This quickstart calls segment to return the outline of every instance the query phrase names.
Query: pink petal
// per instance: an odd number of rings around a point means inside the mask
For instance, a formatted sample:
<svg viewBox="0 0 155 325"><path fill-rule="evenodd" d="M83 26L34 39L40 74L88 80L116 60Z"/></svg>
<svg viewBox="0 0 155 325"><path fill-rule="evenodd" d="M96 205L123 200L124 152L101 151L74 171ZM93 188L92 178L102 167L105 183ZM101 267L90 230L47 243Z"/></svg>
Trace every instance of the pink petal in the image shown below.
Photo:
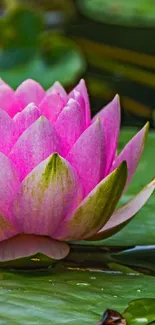
<svg viewBox="0 0 155 325"><path fill-rule="evenodd" d="M17 171L15 167L9 159L9 158L4 155L4 154L0 152L0 210L4 212L5 213L9 212L8 211L9 206L15 195L20 184L19 180L19 176Z"/></svg>
<svg viewBox="0 0 155 325"><path fill-rule="evenodd" d="M50 238L46 237L31 235L22 234L14 237L8 240L2 241L0 244L0 261L6 261L18 259L24 257L35 255L37 253L42 253L52 258L57 260L65 258L69 253L69 247L66 243L60 242Z"/></svg>
<svg viewBox="0 0 155 325"><path fill-rule="evenodd" d="M15 142L17 138L17 136L15 133L15 127L14 123L12 119L4 110L0 109L0 136L1 134L0 141L0 152L2 152L6 154L6 155L9 154L9 153Z"/></svg>
<svg viewBox="0 0 155 325"><path fill-rule="evenodd" d="M0 86L3 85L7 85L7 84L1 77L0 79Z"/></svg>
<svg viewBox="0 0 155 325"><path fill-rule="evenodd" d="M35 167L43 160L47 157L54 152L60 152L61 148L61 145L55 131L52 127L50 123L45 117L41 116L38 120L33 123L19 138L15 144L10 154L10 158L20 172L20 178L21 180Z"/></svg>
<svg viewBox="0 0 155 325"><path fill-rule="evenodd" d="M76 142L71 149L66 158L74 168L77 172L79 176L81 184L83 185L84 191L84 195L87 195L100 181L103 177L104 167L105 169L106 163L105 159L104 136L103 129L99 119L89 127L85 131Z"/></svg>
<svg viewBox="0 0 155 325"><path fill-rule="evenodd" d="M23 111L16 114L13 119L14 121L15 126L18 137L32 124L39 118L41 114L40 110L36 107L34 103L32 103L27 106L26 107Z"/></svg>
<svg viewBox="0 0 155 325"><path fill-rule="evenodd" d="M20 104L17 98L16 97L14 92L12 88L5 83L3 82L1 82L0 87L0 108L4 110L12 117L21 109Z"/></svg>
<svg viewBox="0 0 155 325"><path fill-rule="evenodd" d="M16 225L14 225L10 222L6 216L2 215L2 211L1 213L0 218L0 242L4 240L12 237L16 235L17 233L18 235L18 231L15 226Z"/></svg>
<svg viewBox="0 0 155 325"><path fill-rule="evenodd" d="M112 167L112 170L114 170L121 162L125 160L127 162L128 170L128 176L126 185L126 189L129 184L135 172L141 156L143 151L146 137L148 132L149 124L148 122L130 141L125 147L116 159Z"/></svg>
<svg viewBox="0 0 155 325"><path fill-rule="evenodd" d="M2 153L0 153L0 240L3 240L11 236L16 234L17 232L14 227L9 221L8 219L9 215L9 208L12 201L18 190L20 185L18 173L15 167L9 159Z"/></svg>
<svg viewBox="0 0 155 325"><path fill-rule="evenodd" d="M55 82L46 92L46 94L56 94L60 95L62 99L67 100L67 94L65 90L62 85L58 82Z"/></svg>
<svg viewBox="0 0 155 325"><path fill-rule="evenodd" d="M108 174L111 168L111 166L115 157L118 141L119 132L120 128L120 107L119 98L120 97L116 96L115 97L112 102L111 102L98 113L93 119L94 122L98 117L100 117L102 125L103 125L105 135L106 151L107 162L106 171L106 175Z"/></svg>
<svg viewBox="0 0 155 325"><path fill-rule="evenodd" d="M52 234L58 226L61 221L76 207L81 197L81 188L76 175L71 166L62 158L57 154L53 154L42 162L25 178L17 195L13 203L12 209L12 213L22 233L26 233L52 236Z"/></svg>
<svg viewBox="0 0 155 325"><path fill-rule="evenodd" d="M35 81L31 79L27 79L18 87L15 93L16 95L16 97L19 101L22 109L26 107L29 103L34 102L34 104L38 106L40 102L41 102L45 95L45 92L41 85Z"/></svg>
<svg viewBox="0 0 155 325"><path fill-rule="evenodd" d="M89 239L92 240L99 240L104 239L112 235L118 231L118 230L122 229L125 224L143 207L148 200L152 194L155 188L155 180L153 180L150 184L146 185L139 193L124 205L120 208L116 210L103 228L92 238Z"/></svg>
<svg viewBox="0 0 155 325"><path fill-rule="evenodd" d="M75 95L74 91L76 91L80 93L83 97L85 105L85 109L86 125L88 126L90 125L91 117L90 105L89 98L85 82L83 79L81 79L78 85L72 90L68 96L70 98L76 98L74 97Z"/></svg>
<svg viewBox="0 0 155 325"><path fill-rule="evenodd" d="M39 106L40 110L41 110L43 115L47 117L51 122L53 124L55 123L60 113L65 105L65 102L59 94L53 93L48 93L41 102Z"/></svg>
<svg viewBox="0 0 155 325"><path fill-rule="evenodd" d="M66 218L62 221L58 228L52 237L62 240L72 241L84 239L88 238L93 235L97 233L106 223L109 219L112 214L121 195L126 182L127 174L127 166L124 161L116 170L101 181L81 203L78 207L73 214L71 214Z"/></svg>
<svg viewBox="0 0 155 325"><path fill-rule="evenodd" d="M83 97L80 92L76 91L78 90L73 90L72 97L74 99L77 101L85 113L85 102Z"/></svg>
<svg viewBox="0 0 155 325"><path fill-rule="evenodd" d="M85 128L85 118L82 110L79 104L75 100L71 99L70 99L60 114L55 124L55 128L57 132L61 138L65 149L64 155L66 155L72 146L76 141L84 130Z"/></svg>

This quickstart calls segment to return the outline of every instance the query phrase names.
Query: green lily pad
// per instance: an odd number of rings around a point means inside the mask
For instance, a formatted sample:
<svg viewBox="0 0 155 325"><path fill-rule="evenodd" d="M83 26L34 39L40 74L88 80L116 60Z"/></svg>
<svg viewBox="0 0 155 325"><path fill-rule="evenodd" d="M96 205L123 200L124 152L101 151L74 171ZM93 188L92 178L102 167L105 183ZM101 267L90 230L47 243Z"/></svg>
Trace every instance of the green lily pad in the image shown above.
<svg viewBox="0 0 155 325"><path fill-rule="evenodd" d="M127 308L129 302L134 299L150 298L154 298L155 286L154 278L141 275L130 275L115 274L112 272L106 273L83 271L69 271L65 270L61 271L56 269L48 272L32 272L18 273L0 272L0 324L23 325L32 324L40 324L38 325L51 324L55 325L64 324L80 325L83 324L95 324L99 320L106 309L114 309L121 313Z"/></svg>
<svg viewBox="0 0 155 325"><path fill-rule="evenodd" d="M2 79L3 79L14 88L14 89L18 87L21 82L28 78L32 78L42 84L42 86L46 89L52 85L56 81L54 80L58 80L64 85L69 85L76 82L85 68L85 63L80 55L77 51L72 49L71 51L67 53L65 57L63 57L56 63L52 65L48 65L43 61L41 57L37 56L29 62L21 65L18 65L8 70L6 69L0 69L0 75Z"/></svg>
<svg viewBox="0 0 155 325"><path fill-rule="evenodd" d="M79 78L85 69L85 61L81 52L75 43L66 37L58 33L48 32L44 32L43 20L43 16L39 13L29 8L19 6L8 12L4 17L0 19L0 76L14 88L18 87L21 82L28 78L31 78L41 83L44 88L49 88L57 79L65 86L71 85L78 81Z"/></svg>
<svg viewBox="0 0 155 325"><path fill-rule="evenodd" d="M150 323L155 322L155 298L153 299L141 299L135 300L130 302L129 305L123 314L124 318L127 319L128 324L132 325L141 324L146 325Z"/></svg>
<svg viewBox="0 0 155 325"><path fill-rule="evenodd" d="M154 26L155 10L155 6L154 1L150 0L132 0L128 1L120 0L78 0L78 5L83 14L94 20L103 22L107 22L109 24L115 24L137 26Z"/></svg>
<svg viewBox="0 0 155 325"><path fill-rule="evenodd" d="M139 246L125 250L116 253L112 253L106 257L116 262L125 264L126 265L133 267L136 267L141 268L146 270L146 269L151 271L151 274L155 275L155 262L154 264L155 258L155 246Z"/></svg>

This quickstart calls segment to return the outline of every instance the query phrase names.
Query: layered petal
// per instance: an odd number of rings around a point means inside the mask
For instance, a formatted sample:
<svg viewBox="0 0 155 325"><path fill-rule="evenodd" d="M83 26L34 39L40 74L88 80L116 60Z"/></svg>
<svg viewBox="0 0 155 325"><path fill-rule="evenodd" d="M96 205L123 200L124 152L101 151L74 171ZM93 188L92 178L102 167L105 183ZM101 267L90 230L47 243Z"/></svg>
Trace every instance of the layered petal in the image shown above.
<svg viewBox="0 0 155 325"><path fill-rule="evenodd" d="M18 87L15 93L16 97L20 103L21 109L24 109L29 103L34 102L34 104L38 106L40 102L41 102L45 95L45 92L41 85L35 81L31 79L27 79Z"/></svg>
<svg viewBox="0 0 155 325"><path fill-rule="evenodd" d="M66 155L70 149L79 137L84 130L85 128L85 117L81 108L79 104L74 99L70 99L60 114L54 126L57 132L61 138L64 148L64 155Z"/></svg>
<svg viewBox="0 0 155 325"><path fill-rule="evenodd" d="M62 99L67 100L67 94L65 90L61 84L57 81L57 82L54 83L46 92L46 94L58 94L60 95Z"/></svg>
<svg viewBox="0 0 155 325"><path fill-rule="evenodd" d="M18 235L18 231L16 227L10 222L12 221L9 221L7 217L3 215L3 214L0 210L0 242L4 240L12 237L16 235L17 233Z"/></svg>
<svg viewBox="0 0 155 325"><path fill-rule="evenodd" d="M84 100L85 106L85 112L86 124L87 126L90 125L91 117L90 105L89 98L85 82L83 79L81 79L78 85L72 90L68 96L68 98L75 98L75 91L79 92L82 96Z"/></svg>
<svg viewBox="0 0 155 325"><path fill-rule="evenodd" d="M9 208L9 206L14 197L14 196L16 193L20 184L18 171L17 171L15 167L7 156L0 152L0 210L4 212L2 213L7 213Z"/></svg>
<svg viewBox="0 0 155 325"><path fill-rule="evenodd" d="M19 227L21 232L31 234L46 235L51 236L60 223L77 205L81 198L81 188L76 175L72 167L62 158L57 154L53 154L42 162L25 178L17 195L13 203L12 209L12 213Z"/></svg>
<svg viewBox="0 0 155 325"><path fill-rule="evenodd" d="M114 170L121 162L125 160L127 162L128 172L128 176L126 185L125 189L126 189L130 182L135 172L141 156L144 148L146 138L148 133L149 123L147 123L130 141L125 147L116 159L112 167L112 170Z"/></svg>
<svg viewBox="0 0 155 325"><path fill-rule="evenodd" d="M85 123L87 127L90 125L91 121L90 121L89 125L87 122L85 110L85 103L84 99L82 95L79 91L75 90L74 89L70 95L69 95L71 98L76 100L79 104L81 108L84 113L85 119Z"/></svg>
<svg viewBox="0 0 155 325"><path fill-rule="evenodd" d="M0 85L0 108L2 109L8 113L10 117L13 117L17 112L21 110L21 107L19 102L15 95L15 94L12 88L8 85L2 81Z"/></svg>
<svg viewBox="0 0 155 325"><path fill-rule="evenodd" d="M60 240L79 240L88 238L93 235L101 229L106 223L109 219L112 214L121 195L126 182L127 174L127 167L124 161L114 172L110 174L96 186L94 190L85 198L74 213L74 214L64 220L59 226L53 237Z"/></svg>
<svg viewBox="0 0 155 325"><path fill-rule="evenodd" d="M39 106L40 110L41 110L43 115L47 117L51 122L53 124L55 123L60 113L65 105L65 101L62 98L58 92L58 94L56 93L50 92L52 93L47 94L41 102Z"/></svg>
<svg viewBox="0 0 155 325"><path fill-rule="evenodd" d="M103 128L99 119L88 128L85 131L76 142L71 149L66 157L66 158L74 168L77 172L79 176L81 184L83 185L84 191L85 196L98 184L103 177L102 173L104 172L104 166L106 166L105 156L104 137Z"/></svg>
<svg viewBox="0 0 155 325"><path fill-rule="evenodd" d="M15 131L15 127L14 123L12 119L4 110L0 109L0 136L1 134L0 141L0 152L2 152L8 155L15 142L17 138L16 132Z"/></svg>
<svg viewBox="0 0 155 325"><path fill-rule="evenodd" d="M10 205L13 200L15 195L18 190L20 185L18 172L17 171L15 167L9 159L10 158L6 157L3 153L0 153L0 205L0 240L3 240L17 233L16 229L14 227L8 219L9 215L9 209Z"/></svg>
<svg viewBox="0 0 155 325"><path fill-rule="evenodd" d="M9 156L19 171L21 180L36 166L54 152L60 152L61 148L60 142L55 131L48 120L42 116L36 121L27 129L24 132L17 141L14 146Z"/></svg>
<svg viewBox="0 0 155 325"><path fill-rule="evenodd" d="M23 111L16 114L13 119L15 125L15 129L18 137L32 124L41 116L41 114L40 110L36 107L34 103L29 103L31 104L27 105L25 109L23 109Z"/></svg>
<svg viewBox="0 0 155 325"><path fill-rule="evenodd" d="M155 188L155 180L154 180L146 186L133 198L124 205L116 210L112 215L111 217L101 230L96 234L92 237L88 239L90 240L99 240L104 239L111 236L117 232L125 226L132 218L145 204L148 200L152 194Z"/></svg>
<svg viewBox="0 0 155 325"><path fill-rule="evenodd" d="M62 259L66 257L69 253L69 247L66 243L60 242L50 238L32 235L28 235L22 234L9 239L10 240L5 240L0 243L0 261L7 261L21 258L34 255L37 253L42 253L56 260Z"/></svg>
<svg viewBox="0 0 155 325"><path fill-rule="evenodd" d="M120 108L119 97L115 95L115 98L105 107L93 118L93 122L94 121L99 117L103 126L105 135L106 149L107 164L106 167L106 176L110 171L111 167L116 154L116 152L118 141L120 126Z"/></svg>

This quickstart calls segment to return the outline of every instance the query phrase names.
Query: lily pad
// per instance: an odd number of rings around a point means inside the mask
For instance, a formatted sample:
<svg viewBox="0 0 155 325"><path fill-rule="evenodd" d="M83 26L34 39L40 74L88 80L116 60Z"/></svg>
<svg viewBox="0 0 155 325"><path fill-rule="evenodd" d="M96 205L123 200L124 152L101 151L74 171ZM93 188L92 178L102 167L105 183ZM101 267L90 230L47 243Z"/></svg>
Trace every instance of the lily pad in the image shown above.
<svg viewBox="0 0 155 325"><path fill-rule="evenodd" d="M74 84L85 70L85 61L81 52L77 45L72 41L60 33L44 32L43 20L43 16L38 12L26 7L19 6L10 11L0 19L0 76L14 88L18 87L21 82L28 78L31 78L41 83L44 88L50 87L55 80L59 80L62 84L66 86Z"/></svg>
<svg viewBox="0 0 155 325"><path fill-rule="evenodd" d="M70 51L56 63L52 65L48 65L44 62L40 56L36 56L34 59L27 63L20 65L18 65L8 70L4 69L0 69L0 75L2 79L3 79L15 89L22 82L27 78L31 78L37 81L42 84L42 86L46 89L51 86L51 84L58 80L64 85L69 85L76 82L82 72L85 68L85 63L80 54L75 50L73 49Z"/></svg>
<svg viewBox="0 0 155 325"><path fill-rule="evenodd" d="M134 26L146 26L150 27L154 26L155 10L155 6L153 0L132 0L128 1L120 0L78 0L78 5L83 14L89 17L94 20L103 22L107 22L109 24L114 24Z"/></svg>
<svg viewBox="0 0 155 325"><path fill-rule="evenodd" d="M145 325L155 322L155 298L153 299L141 299L135 300L130 302L129 305L123 314L124 318L127 319L128 324L132 325L141 324Z"/></svg>
<svg viewBox="0 0 155 325"><path fill-rule="evenodd" d="M94 324L99 320L106 309L114 309L121 313L127 308L129 302L134 299L150 298L154 298L155 285L154 278L141 275L131 275L133 276L104 272L74 271L60 270L55 270L47 272L32 272L18 273L0 272L0 324L24 325L31 324L40 324L38 325L51 324L55 325L64 324L80 325L83 324L87 325Z"/></svg>
<svg viewBox="0 0 155 325"><path fill-rule="evenodd" d="M155 275L155 262L154 264L155 258L155 246L139 246L132 248L115 253L112 253L108 256L107 256L111 261L111 258L116 262L122 263L129 266L133 267L137 267L143 269L152 271L151 272L151 274Z"/></svg>

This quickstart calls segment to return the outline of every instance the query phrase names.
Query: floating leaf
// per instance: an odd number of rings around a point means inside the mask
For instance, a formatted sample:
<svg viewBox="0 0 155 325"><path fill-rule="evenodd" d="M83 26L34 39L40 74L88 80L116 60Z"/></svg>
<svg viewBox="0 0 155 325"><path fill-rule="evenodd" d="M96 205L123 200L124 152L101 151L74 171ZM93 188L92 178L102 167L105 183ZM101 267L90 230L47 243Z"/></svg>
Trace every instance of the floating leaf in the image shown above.
<svg viewBox="0 0 155 325"><path fill-rule="evenodd" d="M155 298L149 299L139 299L129 302L129 305L125 311L124 310L123 316L126 318L129 325L134 325L138 324L141 325L145 325L155 322Z"/></svg>
<svg viewBox="0 0 155 325"><path fill-rule="evenodd" d="M26 272L20 273L0 272L0 324L5 325L28 325L26 324L39 325L49 324L56 325L65 324L80 325L82 324L87 325L96 324L101 318L104 310L109 309L115 310L122 314L131 300L147 298L154 298L155 286L154 278L146 276L136 275L131 276L111 273L83 271L71 271L54 269L47 272Z"/></svg>

